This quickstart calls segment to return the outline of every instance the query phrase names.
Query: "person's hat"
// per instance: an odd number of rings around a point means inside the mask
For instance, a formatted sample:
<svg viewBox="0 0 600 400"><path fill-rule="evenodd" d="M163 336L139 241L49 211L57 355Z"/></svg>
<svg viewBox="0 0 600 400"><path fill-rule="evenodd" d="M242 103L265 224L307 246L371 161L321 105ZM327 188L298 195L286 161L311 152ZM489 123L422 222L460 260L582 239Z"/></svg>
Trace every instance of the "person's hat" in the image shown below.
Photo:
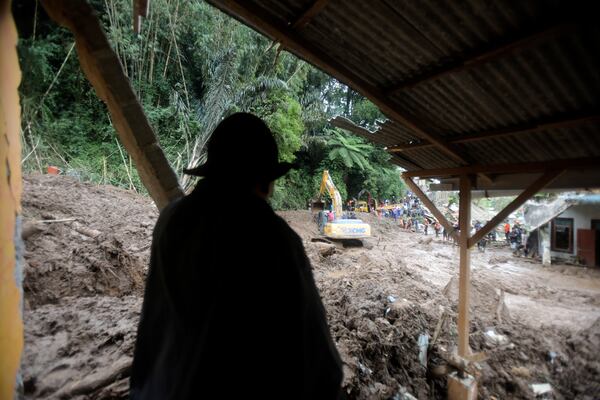
<svg viewBox="0 0 600 400"><path fill-rule="evenodd" d="M256 116L248 113L235 113L222 121L214 130L207 144L207 162L197 167L189 169L184 169L184 173L196 176L209 177L218 176L229 179L240 179L254 181L272 181L286 174L295 165L285 162L278 162L278 148L272 133L263 120Z"/></svg>

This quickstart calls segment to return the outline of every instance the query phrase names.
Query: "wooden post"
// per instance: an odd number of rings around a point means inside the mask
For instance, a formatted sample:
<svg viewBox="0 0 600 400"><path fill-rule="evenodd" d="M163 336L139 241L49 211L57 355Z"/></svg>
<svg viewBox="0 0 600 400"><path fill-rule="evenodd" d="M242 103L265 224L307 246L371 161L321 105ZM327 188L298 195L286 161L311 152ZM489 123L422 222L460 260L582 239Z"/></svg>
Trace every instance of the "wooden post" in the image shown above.
<svg viewBox="0 0 600 400"><path fill-rule="evenodd" d="M446 218L438 209L435 205L419 187L414 182L411 177L403 177L404 181L409 187L417 196L424 204L434 215L443 226L444 228L451 236L456 238L456 233L453 226Z"/></svg>
<svg viewBox="0 0 600 400"><path fill-rule="evenodd" d="M22 185L21 180L21 144L20 137L21 115L18 88L22 78L17 53L17 32L11 11L11 1L0 1L0 77L0 151L0 399L21 398L22 392L18 377L23 346L22 297L22 259L23 245L19 246L20 236L20 222Z"/></svg>
<svg viewBox="0 0 600 400"><path fill-rule="evenodd" d="M459 225L460 232L459 236L460 258L459 283L458 329L458 356L465 357L470 354L469 339L469 313L470 291L470 251L468 245L469 236L471 228L471 176L465 175L460 176Z"/></svg>
<svg viewBox="0 0 600 400"><path fill-rule="evenodd" d="M551 266L551 254L550 249L551 251L550 234L550 223L546 223L538 228L541 244L542 264L545 266Z"/></svg>
<svg viewBox="0 0 600 400"><path fill-rule="evenodd" d="M535 181L515 199L502 210L471 238L468 240L468 248L472 247L488 233L498 225L514 211L524 204L525 202L551 182L563 172L563 170L552 170L546 172Z"/></svg>

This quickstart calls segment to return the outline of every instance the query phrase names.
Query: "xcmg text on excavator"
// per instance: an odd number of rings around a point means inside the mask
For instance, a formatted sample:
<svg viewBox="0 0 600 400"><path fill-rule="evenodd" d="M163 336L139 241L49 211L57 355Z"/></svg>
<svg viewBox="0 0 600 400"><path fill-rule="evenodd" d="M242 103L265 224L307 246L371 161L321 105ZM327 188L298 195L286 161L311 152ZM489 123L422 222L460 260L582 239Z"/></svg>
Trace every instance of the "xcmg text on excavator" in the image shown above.
<svg viewBox="0 0 600 400"><path fill-rule="evenodd" d="M319 193L317 201L312 202L312 208L313 212L319 211L323 212L324 204L322 197L325 192L329 193L333 207L333 213L334 217L332 221L322 222L317 218L317 222L325 236L330 239L344 240L361 239L367 238L371 236L371 229L370 225L358 219L346 219L342 218L343 213L341 196L329 174L328 170L324 170Z"/></svg>

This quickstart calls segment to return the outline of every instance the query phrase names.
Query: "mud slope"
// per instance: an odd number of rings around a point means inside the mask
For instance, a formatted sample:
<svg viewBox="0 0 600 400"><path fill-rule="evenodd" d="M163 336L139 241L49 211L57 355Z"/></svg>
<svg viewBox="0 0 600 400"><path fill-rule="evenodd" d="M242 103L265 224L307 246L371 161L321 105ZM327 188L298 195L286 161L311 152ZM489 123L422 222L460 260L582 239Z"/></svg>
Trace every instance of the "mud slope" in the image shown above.
<svg viewBox="0 0 600 400"><path fill-rule="evenodd" d="M83 184L67 177L29 176L25 178L24 208L25 258L25 347L23 374L27 399L126 399L129 372L152 231L158 213L148 198L112 187ZM361 248L349 248L310 241L317 233L309 211L291 211L279 213L301 235L328 313L332 333L344 362L344 388L350 399L388 399L405 390L420 399L445 398L445 378L441 374L449 370L443 358L456 344L458 248L437 239L399 230L391 220L379 220L367 214L359 216L373 226L374 237ZM554 389L549 399L595 399L600 391L600 275L599 271L562 265L544 268L532 261L513 257L500 245L482 253L472 253L473 275L471 347L487 355L479 370L480 398L534 399L531 383L550 383ZM419 362L418 337L427 333L430 343L426 367ZM484 334L492 328L500 337L495 342Z"/></svg>

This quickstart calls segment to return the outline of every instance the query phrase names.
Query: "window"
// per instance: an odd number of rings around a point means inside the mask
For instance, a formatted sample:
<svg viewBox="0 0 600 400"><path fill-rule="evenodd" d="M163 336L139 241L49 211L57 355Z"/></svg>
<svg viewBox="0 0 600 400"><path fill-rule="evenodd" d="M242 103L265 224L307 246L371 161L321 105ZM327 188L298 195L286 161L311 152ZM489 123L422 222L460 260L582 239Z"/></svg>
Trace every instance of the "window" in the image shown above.
<svg viewBox="0 0 600 400"><path fill-rule="evenodd" d="M555 218L552 222L552 244L551 248L553 251L562 252L572 253L573 249L573 218Z"/></svg>

